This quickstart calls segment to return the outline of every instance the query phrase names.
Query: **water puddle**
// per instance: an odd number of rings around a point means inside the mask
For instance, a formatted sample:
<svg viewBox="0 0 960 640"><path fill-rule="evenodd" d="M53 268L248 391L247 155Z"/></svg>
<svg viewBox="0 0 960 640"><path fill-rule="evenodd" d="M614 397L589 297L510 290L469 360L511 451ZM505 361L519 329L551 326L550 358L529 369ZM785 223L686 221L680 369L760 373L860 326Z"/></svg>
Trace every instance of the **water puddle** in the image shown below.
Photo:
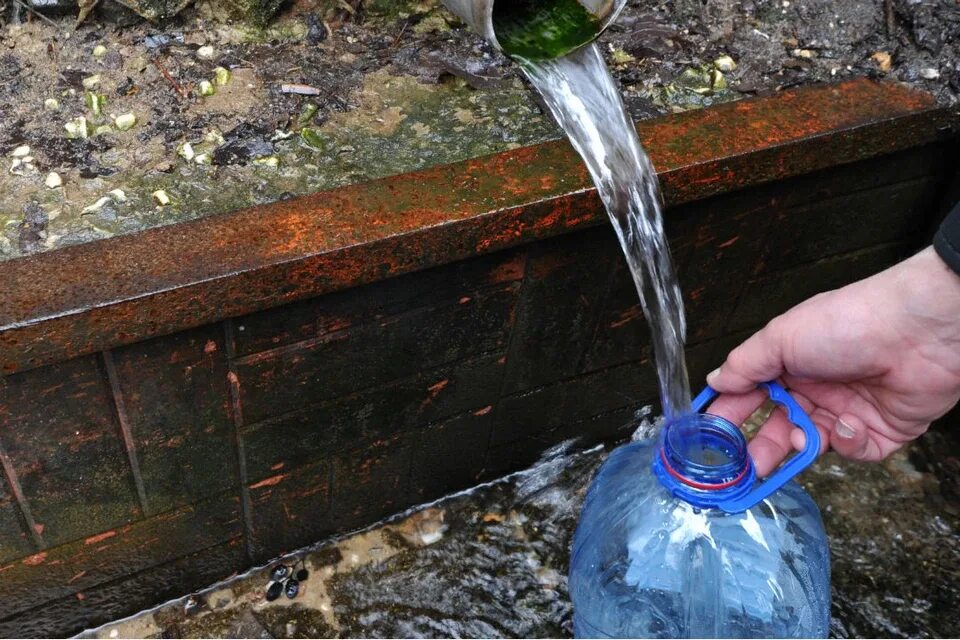
<svg viewBox="0 0 960 640"><path fill-rule="evenodd" d="M83 634L92 638L160 637L275 638L327 637L569 637L571 614L566 581L569 547L584 492L607 451L601 448L575 453L569 443L549 451L537 466L502 480L459 493L352 536L322 543L284 558L286 564L302 563L311 572L295 599L265 600L270 566L133 617ZM949 469L939 467L945 449L956 448L932 432L929 446L898 454L885 465L854 464L828 455L804 475L806 487L821 506L833 551L833 617L831 630L834 637L957 637L960 627L954 604L960 596L956 575L960 560L960 499L950 491Z"/></svg>

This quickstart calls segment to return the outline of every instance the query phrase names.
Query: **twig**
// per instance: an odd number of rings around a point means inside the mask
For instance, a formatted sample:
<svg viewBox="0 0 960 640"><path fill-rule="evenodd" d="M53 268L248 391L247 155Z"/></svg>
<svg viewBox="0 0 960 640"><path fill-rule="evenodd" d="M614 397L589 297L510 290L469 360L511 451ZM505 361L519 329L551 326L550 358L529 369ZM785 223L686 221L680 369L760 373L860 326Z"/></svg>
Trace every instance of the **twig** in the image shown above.
<svg viewBox="0 0 960 640"><path fill-rule="evenodd" d="M13 0L18 4L24 8L32 14L43 21L47 23L55 28L59 29L60 27L58 24L46 16L36 10L27 3L20 0Z"/></svg>
<svg viewBox="0 0 960 640"><path fill-rule="evenodd" d="M885 19L886 29L888 37L893 36L895 28L895 18L892 0L885 0L884 5Z"/></svg>
<svg viewBox="0 0 960 640"><path fill-rule="evenodd" d="M408 26L408 22L404 21L403 25L394 42L390 49L394 50L398 48Z"/></svg>
<svg viewBox="0 0 960 640"><path fill-rule="evenodd" d="M181 98L186 98L186 94L182 88L169 73L160 62L158 58L151 58L153 63L171 86Z"/></svg>

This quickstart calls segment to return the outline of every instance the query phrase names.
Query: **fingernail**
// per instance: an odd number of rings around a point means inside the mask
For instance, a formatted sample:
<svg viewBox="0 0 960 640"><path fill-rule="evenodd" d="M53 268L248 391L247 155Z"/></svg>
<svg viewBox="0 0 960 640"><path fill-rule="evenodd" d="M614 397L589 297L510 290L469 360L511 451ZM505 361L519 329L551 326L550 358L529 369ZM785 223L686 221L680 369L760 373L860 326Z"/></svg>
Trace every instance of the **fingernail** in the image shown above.
<svg viewBox="0 0 960 640"><path fill-rule="evenodd" d="M707 375L707 379L708 385L721 374L721 367L718 367Z"/></svg>
<svg viewBox="0 0 960 640"><path fill-rule="evenodd" d="M855 430L841 419L837 421L835 426L835 430L838 436L842 438L849 439L853 438L855 435Z"/></svg>

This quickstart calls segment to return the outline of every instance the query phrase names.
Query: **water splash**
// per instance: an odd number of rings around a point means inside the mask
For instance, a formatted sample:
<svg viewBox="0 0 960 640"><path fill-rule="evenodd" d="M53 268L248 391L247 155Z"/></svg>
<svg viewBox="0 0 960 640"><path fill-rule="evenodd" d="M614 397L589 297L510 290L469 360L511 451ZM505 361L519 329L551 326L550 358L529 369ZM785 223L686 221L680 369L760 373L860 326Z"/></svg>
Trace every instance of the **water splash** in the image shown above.
<svg viewBox="0 0 960 640"><path fill-rule="evenodd" d="M639 294L650 329L660 384L662 406L667 417L673 418L690 412L691 398L684 352L686 328L682 298L663 228L661 195L656 173L638 138L634 125L628 116L615 83L608 70L597 45L593 44L562 58L546 61L520 61L527 76L540 93L586 163L618 236Z"/></svg>

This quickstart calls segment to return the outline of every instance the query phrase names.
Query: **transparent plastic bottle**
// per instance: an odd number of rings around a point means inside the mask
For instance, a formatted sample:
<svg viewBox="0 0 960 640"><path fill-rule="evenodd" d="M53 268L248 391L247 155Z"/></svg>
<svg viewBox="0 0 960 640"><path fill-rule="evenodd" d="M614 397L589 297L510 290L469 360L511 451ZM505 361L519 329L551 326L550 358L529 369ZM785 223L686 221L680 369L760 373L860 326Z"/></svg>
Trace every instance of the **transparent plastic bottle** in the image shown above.
<svg viewBox="0 0 960 640"><path fill-rule="evenodd" d="M807 447L764 482L758 483L741 431L727 420L707 414L694 414L665 425L657 439L630 443L615 450L603 465L588 492L573 543L569 583L574 609L574 632L578 638L632 637L637 638L798 638L827 637L830 617L830 562L826 536L816 503L791 478L813 461L819 449L819 437L810 419L781 387L767 383L772 398L786 408L792 421L807 432ZM717 395L710 388L693 402L697 412Z"/></svg>

